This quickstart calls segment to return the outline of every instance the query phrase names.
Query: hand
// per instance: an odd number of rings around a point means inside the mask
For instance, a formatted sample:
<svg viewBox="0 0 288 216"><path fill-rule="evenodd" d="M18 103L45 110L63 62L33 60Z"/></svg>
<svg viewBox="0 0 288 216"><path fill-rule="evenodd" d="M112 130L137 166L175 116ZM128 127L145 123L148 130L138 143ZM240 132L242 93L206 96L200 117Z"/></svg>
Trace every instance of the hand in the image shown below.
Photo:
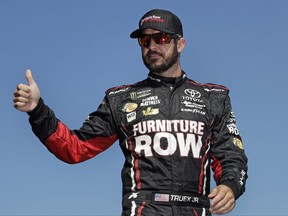
<svg viewBox="0 0 288 216"><path fill-rule="evenodd" d="M25 112L29 112L33 110L37 105L40 98L40 91L37 85L32 76L32 72L30 70L26 70L26 80L28 81L28 85L20 83L17 87L13 95L14 95L13 101L14 103L14 107L20 111Z"/></svg>
<svg viewBox="0 0 288 216"><path fill-rule="evenodd" d="M231 188L225 185L220 185L216 187L212 190L212 191L208 196L209 199L211 199L211 205L210 210L212 214L217 214L221 215L222 214L226 214L230 212L235 206L235 199L234 194Z"/></svg>

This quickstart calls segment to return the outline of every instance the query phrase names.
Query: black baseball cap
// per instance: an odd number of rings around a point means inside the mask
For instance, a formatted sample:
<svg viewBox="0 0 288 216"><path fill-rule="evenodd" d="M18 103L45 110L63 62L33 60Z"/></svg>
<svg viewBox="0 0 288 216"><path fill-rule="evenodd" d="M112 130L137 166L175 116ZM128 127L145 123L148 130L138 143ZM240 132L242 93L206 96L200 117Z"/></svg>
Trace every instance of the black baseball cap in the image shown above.
<svg viewBox="0 0 288 216"><path fill-rule="evenodd" d="M145 14L140 20L139 23L139 28L132 32L130 35L131 38L138 38L141 36L143 29L149 28L161 31L166 33L173 34L178 34L182 36L183 36L182 24L180 20L176 15L169 11L160 9L153 9Z"/></svg>

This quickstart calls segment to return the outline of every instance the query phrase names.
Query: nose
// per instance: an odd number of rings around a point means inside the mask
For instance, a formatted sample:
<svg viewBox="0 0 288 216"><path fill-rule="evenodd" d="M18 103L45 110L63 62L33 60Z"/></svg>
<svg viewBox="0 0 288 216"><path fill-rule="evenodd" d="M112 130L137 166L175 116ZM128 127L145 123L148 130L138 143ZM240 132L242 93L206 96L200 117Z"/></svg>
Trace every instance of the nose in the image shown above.
<svg viewBox="0 0 288 216"><path fill-rule="evenodd" d="M155 50L153 49L157 48L158 45L154 42L153 38L150 38L150 40L146 48L150 50Z"/></svg>

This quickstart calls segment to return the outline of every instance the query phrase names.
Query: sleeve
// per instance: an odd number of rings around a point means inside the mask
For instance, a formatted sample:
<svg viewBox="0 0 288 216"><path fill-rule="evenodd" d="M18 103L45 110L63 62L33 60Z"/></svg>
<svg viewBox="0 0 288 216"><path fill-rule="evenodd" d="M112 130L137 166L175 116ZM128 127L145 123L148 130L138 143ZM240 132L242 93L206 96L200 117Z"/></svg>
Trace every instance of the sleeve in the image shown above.
<svg viewBox="0 0 288 216"><path fill-rule="evenodd" d="M228 186L232 189L236 199L244 193L247 176L247 164L248 160L245 154L240 134L236 124L236 119L234 114L232 110L230 99L228 94L227 94L224 101L224 104L219 107L224 107L223 111L218 119L217 123L214 127L212 133L212 141L211 156L213 161L211 166L214 173L214 178L217 185L223 184Z"/></svg>
<svg viewBox="0 0 288 216"><path fill-rule="evenodd" d="M102 152L111 146L117 139L117 135L110 107L106 96L95 112L91 113L85 121L80 129L76 130L71 130L58 119L56 117L54 113L44 102L41 98L36 108L32 111L28 113L31 126L34 133L47 148L51 152L58 158L63 161L70 164L82 162L91 158Z"/></svg>

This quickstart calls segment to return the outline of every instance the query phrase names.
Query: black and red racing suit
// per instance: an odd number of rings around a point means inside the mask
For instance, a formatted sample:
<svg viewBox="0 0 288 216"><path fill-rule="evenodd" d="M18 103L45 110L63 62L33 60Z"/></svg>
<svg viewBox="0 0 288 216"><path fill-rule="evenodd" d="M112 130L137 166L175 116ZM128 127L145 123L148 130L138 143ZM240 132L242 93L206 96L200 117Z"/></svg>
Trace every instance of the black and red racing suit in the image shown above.
<svg viewBox="0 0 288 216"><path fill-rule="evenodd" d="M136 215L140 216L163 215L167 216L184 215L210 215L208 195L210 190L210 166L214 172L214 178L217 185L224 184L230 187L233 191L236 199L244 192L247 175L247 158L244 152L242 142L228 95L229 90L225 87L213 84L200 84L188 78L183 71L182 77L175 79L165 79L150 73L147 79L132 85L127 85L109 89L97 110L89 115L79 130L71 130L56 118L52 110L41 99L35 109L29 113L33 131L49 150L59 159L68 163L78 163L89 159L108 148L118 139L125 158L125 163L122 170L123 192L123 209L122 216Z"/></svg>

